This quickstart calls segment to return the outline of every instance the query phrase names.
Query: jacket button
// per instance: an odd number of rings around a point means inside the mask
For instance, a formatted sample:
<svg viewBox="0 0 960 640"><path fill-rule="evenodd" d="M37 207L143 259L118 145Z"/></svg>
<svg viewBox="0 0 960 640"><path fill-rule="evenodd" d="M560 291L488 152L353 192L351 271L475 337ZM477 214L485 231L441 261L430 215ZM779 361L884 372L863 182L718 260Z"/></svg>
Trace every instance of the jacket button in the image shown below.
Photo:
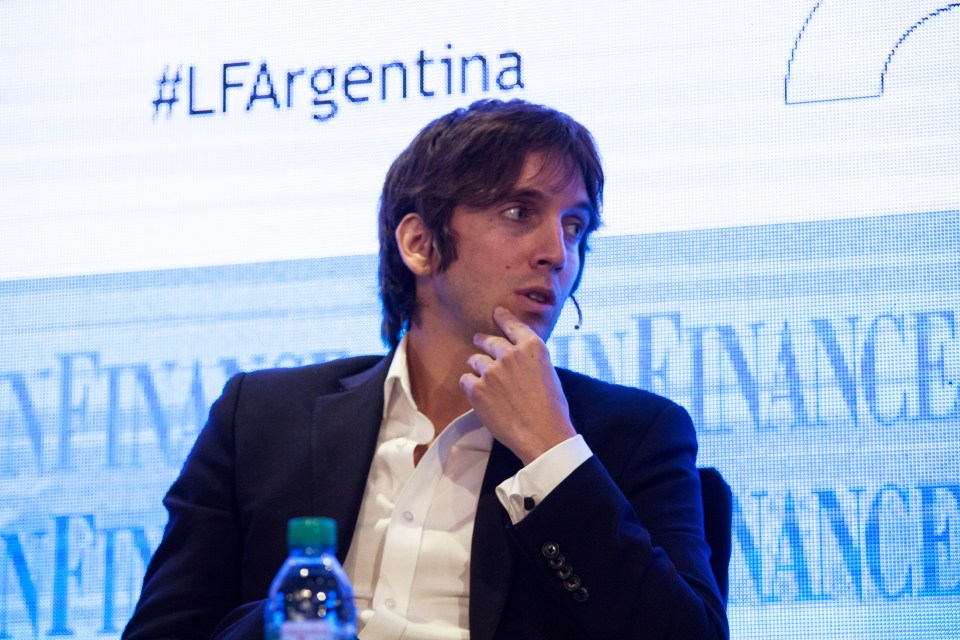
<svg viewBox="0 0 960 640"><path fill-rule="evenodd" d="M564 581L563 585L566 590L570 592L575 592L581 588L581 581L578 575L574 574L569 578Z"/></svg>
<svg viewBox="0 0 960 640"><path fill-rule="evenodd" d="M578 590L573 592L572 595L573 599L578 602L584 602L588 600L589 596L589 590L585 587L580 587Z"/></svg>
<svg viewBox="0 0 960 640"><path fill-rule="evenodd" d="M559 554L559 547L556 543L552 542L548 542L543 545L542 550L543 556L549 559L555 559Z"/></svg>
<svg viewBox="0 0 960 640"><path fill-rule="evenodd" d="M567 580L571 578L574 574L572 567L568 564L566 564L558 570L556 572L557 577L563 580Z"/></svg>
<svg viewBox="0 0 960 640"><path fill-rule="evenodd" d="M562 568L566 563L565 557L560 553L557 557L547 560L547 564L551 569L558 570Z"/></svg>

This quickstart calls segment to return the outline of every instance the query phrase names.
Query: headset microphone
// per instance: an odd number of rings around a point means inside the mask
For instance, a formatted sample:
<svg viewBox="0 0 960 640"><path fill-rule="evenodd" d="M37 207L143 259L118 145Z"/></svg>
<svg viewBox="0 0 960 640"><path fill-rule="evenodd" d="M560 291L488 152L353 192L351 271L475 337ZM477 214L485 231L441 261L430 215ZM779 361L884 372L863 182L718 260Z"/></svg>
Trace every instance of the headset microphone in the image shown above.
<svg viewBox="0 0 960 640"><path fill-rule="evenodd" d="M577 322L573 328L578 331L583 323L583 314L580 306L577 301L575 297L571 294L569 297L575 306L578 316Z"/></svg>

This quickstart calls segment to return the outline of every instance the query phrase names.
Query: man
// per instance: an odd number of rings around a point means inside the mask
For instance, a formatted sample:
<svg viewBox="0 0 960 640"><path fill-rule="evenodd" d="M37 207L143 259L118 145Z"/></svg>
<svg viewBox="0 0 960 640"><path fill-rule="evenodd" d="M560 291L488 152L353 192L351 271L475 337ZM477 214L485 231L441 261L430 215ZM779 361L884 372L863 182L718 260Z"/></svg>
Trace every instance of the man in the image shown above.
<svg viewBox="0 0 960 640"><path fill-rule="evenodd" d="M171 519L145 577L141 598L125 638L190 637L256 638L262 635L262 599L283 558L286 521L300 515L329 515L340 523L339 554L355 588L361 638L599 638L726 638L729 631L704 540L694 432L686 411L662 398L553 368L545 345L565 302L580 281L588 235L598 227L604 175L588 131L563 113L520 101L483 101L431 122L395 161L385 180L380 209L380 278L388 356L349 359L312 367L241 374L229 381L165 502Z"/></svg>

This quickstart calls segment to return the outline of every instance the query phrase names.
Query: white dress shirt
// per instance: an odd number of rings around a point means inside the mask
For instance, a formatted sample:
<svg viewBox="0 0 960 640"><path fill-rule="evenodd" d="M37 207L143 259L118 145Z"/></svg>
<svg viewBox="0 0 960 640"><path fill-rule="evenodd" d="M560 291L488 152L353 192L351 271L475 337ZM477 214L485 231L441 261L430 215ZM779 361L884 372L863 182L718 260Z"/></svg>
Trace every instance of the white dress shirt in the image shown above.
<svg viewBox="0 0 960 640"><path fill-rule="evenodd" d="M343 566L354 586L360 640L444 640L469 638L468 610L470 579L470 553L477 502L494 438L471 410L451 422L434 441L434 424L418 410L412 398L404 337L397 349L384 385L384 415L353 538ZM524 497L537 503L592 454L579 434L551 449L496 488L497 496L515 524L527 513ZM418 465L414 465L414 448L432 442Z"/></svg>

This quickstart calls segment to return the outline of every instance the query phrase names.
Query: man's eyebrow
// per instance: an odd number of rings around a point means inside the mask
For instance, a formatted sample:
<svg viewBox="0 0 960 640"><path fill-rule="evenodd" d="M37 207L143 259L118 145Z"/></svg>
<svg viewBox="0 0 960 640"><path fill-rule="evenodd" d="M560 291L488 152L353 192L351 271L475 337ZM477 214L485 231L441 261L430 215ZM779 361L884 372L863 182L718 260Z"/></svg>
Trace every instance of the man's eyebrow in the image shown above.
<svg viewBox="0 0 960 640"><path fill-rule="evenodd" d="M546 193L538 189L528 188L513 190L505 194L502 200L506 201L517 200L523 200L541 202L547 199ZM583 200L565 209L566 212L581 211L589 216L593 217L597 215L596 209L588 200Z"/></svg>
<svg viewBox="0 0 960 640"><path fill-rule="evenodd" d="M541 190L529 188L523 189L514 189L507 192L502 199L506 201L513 200L530 200L541 201L546 199L546 195Z"/></svg>

